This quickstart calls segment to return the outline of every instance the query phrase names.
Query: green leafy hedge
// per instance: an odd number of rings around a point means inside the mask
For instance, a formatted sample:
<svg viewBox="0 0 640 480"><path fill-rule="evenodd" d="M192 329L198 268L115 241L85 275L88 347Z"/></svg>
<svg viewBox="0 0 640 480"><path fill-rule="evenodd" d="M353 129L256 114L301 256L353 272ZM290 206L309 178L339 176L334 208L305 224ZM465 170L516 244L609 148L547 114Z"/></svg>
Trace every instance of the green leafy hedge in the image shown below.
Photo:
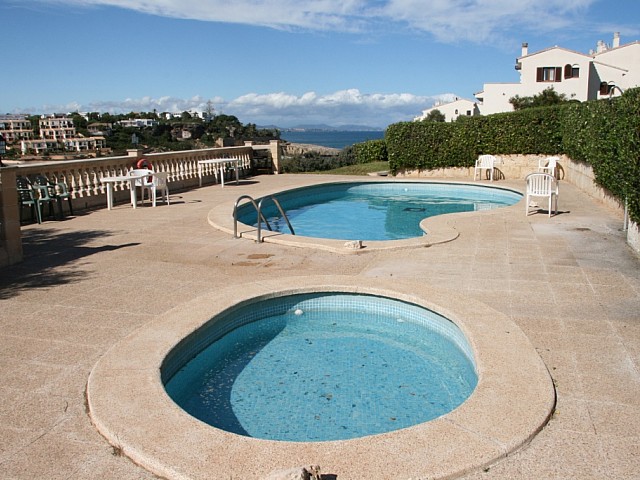
<svg viewBox="0 0 640 480"><path fill-rule="evenodd" d="M596 179L605 187L613 192L621 198L627 198L630 216L636 223L640 224L640 88L626 91L627 92L613 103L612 111L610 117L612 129L611 133L615 138L610 141L617 143L616 156L609 158L604 156L603 163L592 162L595 171L597 164Z"/></svg>
<svg viewBox="0 0 640 480"><path fill-rule="evenodd" d="M353 150L355 154L356 163L361 164L383 161L387 161L387 155L386 142L382 138L377 140L371 140L353 145Z"/></svg>
<svg viewBox="0 0 640 480"><path fill-rule="evenodd" d="M575 160L584 161L592 165L597 183L622 200L627 199L631 218L640 223L640 88L627 90L620 98L527 109L512 112L479 117L461 118L456 123L424 122L403 122L391 125L387 128L385 139L390 171L395 173L403 169L418 169L425 170L449 167L472 167L478 155L486 153L497 154L565 154Z"/></svg>

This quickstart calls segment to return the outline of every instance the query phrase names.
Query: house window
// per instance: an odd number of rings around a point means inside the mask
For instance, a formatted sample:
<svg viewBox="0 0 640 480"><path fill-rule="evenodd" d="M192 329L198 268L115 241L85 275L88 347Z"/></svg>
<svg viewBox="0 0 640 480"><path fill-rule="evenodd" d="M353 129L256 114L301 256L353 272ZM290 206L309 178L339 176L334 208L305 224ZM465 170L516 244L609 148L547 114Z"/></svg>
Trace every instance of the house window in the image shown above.
<svg viewBox="0 0 640 480"><path fill-rule="evenodd" d="M467 110L466 113L467 116L471 116L472 113L471 110Z"/></svg>
<svg viewBox="0 0 640 480"><path fill-rule="evenodd" d="M614 86L614 84L610 84L606 82L601 82L600 85L600 89L599 91L600 95L610 95L611 92Z"/></svg>
<svg viewBox="0 0 640 480"><path fill-rule="evenodd" d="M568 64L564 66L564 75L565 79L575 78L579 78L579 72L580 70L578 65L574 65Z"/></svg>
<svg viewBox="0 0 640 480"><path fill-rule="evenodd" d="M561 67L537 67L537 82L561 82L562 69Z"/></svg>

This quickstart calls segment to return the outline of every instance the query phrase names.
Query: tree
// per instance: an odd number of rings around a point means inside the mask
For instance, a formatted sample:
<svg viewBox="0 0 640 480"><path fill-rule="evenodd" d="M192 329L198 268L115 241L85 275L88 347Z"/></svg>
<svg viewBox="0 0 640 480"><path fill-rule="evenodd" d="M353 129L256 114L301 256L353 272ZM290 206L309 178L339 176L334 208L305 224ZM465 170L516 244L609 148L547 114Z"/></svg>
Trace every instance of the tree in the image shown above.
<svg viewBox="0 0 640 480"><path fill-rule="evenodd" d="M206 107L204 112L204 116L206 121L209 122L212 120L215 115L215 109L211 100L207 100Z"/></svg>
<svg viewBox="0 0 640 480"><path fill-rule="evenodd" d="M437 122L445 122L446 118L444 114L440 111L440 110L436 109L429 112L429 113L424 120L424 121Z"/></svg>
<svg viewBox="0 0 640 480"><path fill-rule="evenodd" d="M509 99L509 104L510 102L515 110L520 110L528 108L541 107L550 106L568 102L566 95L557 93L552 86L545 89L540 93L536 95L524 97L517 95Z"/></svg>
<svg viewBox="0 0 640 480"><path fill-rule="evenodd" d="M87 129L88 123L85 117L81 115L77 112L73 112L71 115L71 118L76 129L79 133L86 134L88 133Z"/></svg>

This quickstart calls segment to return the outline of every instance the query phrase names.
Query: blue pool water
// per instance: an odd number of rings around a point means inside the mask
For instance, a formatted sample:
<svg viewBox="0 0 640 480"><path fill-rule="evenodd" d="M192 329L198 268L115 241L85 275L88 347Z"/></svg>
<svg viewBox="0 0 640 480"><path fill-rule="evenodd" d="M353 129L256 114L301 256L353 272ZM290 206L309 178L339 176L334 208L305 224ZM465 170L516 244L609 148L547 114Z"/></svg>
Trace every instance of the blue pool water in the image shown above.
<svg viewBox="0 0 640 480"><path fill-rule="evenodd" d="M515 204L522 198L521 194L508 190L483 186L440 183L376 182L326 184L285 191L275 195L288 216L296 235L347 240L394 240L416 237L424 234L419 225L424 218L442 214L493 209ZM264 201L264 215L274 231L290 233L288 227L273 203ZM255 209L246 204L238 208L238 220L249 225L257 225L257 217Z"/></svg>
<svg viewBox="0 0 640 480"><path fill-rule="evenodd" d="M396 430L431 420L456 408L471 394L477 382L472 352L464 336L452 322L429 310L389 298L341 293L318 293L287 296L242 306L218 318L203 335L211 339L211 343L185 364L176 366L165 384L167 391L177 404L193 416L213 426L234 433L256 438L291 441L321 441L349 439Z"/></svg>

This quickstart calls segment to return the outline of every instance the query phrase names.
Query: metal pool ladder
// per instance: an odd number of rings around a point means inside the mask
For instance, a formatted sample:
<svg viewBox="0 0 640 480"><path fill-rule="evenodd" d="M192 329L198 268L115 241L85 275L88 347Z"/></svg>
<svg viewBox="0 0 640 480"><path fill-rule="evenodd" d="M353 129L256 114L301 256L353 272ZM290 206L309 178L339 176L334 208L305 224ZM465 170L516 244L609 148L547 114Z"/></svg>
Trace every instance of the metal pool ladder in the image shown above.
<svg viewBox="0 0 640 480"><path fill-rule="evenodd" d="M257 242L260 243L263 241L261 231L262 222L264 222L268 230L273 231L269 223L262 213L262 205L265 200L271 200L275 204L286 223L292 235L295 235L294 230L286 214L277 199L271 195L261 198L258 204L250 195L242 195L236 200L233 213L234 221L234 238L238 238L237 225L238 222L237 217L237 212L239 204L242 200L249 200L256 210L257 214Z"/></svg>

